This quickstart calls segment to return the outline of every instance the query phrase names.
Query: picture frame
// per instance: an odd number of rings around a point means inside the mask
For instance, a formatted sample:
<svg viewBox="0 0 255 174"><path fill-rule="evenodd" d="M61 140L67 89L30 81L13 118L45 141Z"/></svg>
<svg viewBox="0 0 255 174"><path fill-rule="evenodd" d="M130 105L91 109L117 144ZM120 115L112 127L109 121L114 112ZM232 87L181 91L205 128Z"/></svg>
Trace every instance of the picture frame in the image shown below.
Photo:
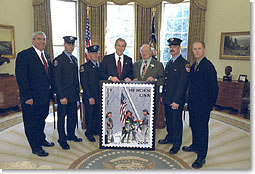
<svg viewBox="0 0 255 174"><path fill-rule="evenodd" d="M155 150L155 120L154 120L156 112L155 101L156 97L155 86L156 86L155 82L135 81L127 83L123 82L119 83L114 83L110 81L101 81L101 100L102 98L101 106L102 120L100 142L100 148L103 149L109 148L112 149L134 149L151 150Z"/></svg>
<svg viewBox="0 0 255 174"><path fill-rule="evenodd" d="M222 59L242 60L250 60L250 32L248 31L246 32L225 32L221 33L220 48L219 58Z"/></svg>
<svg viewBox="0 0 255 174"><path fill-rule="evenodd" d="M14 30L14 26L5 25L1 25L0 23L0 51L1 57L11 58L15 58L16 56L15 49L15 45Z"/></svg>
<svg viewBox="0 0 255 174"><path fill-rule="evenodd" d="M246 82L247 78L247 75L240 74L238 80L238 82Z"/></svg>

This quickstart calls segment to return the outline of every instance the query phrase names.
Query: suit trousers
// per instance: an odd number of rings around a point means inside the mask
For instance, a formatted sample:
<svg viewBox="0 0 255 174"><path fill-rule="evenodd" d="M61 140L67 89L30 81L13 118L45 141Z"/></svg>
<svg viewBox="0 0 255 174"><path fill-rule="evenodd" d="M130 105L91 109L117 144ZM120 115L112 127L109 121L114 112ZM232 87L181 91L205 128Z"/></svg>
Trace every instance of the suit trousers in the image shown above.
<svg viewBox="0 0 255 174"><path fill-rule="evenodd" d="M100 135L101 129L101 120L99 115L99 109L100 109L98 104L92 105L85 103L85 119L86 129L86 133L88 136L99 135Z"/></svg>
<svg viewBox="0 0 255 174"><path fill-rule="evenodd" d="M170 106L171 105L164 105L165 107L165 114L167 130L168 135L167 133L166 139L173 142L173 147L180 148L181 144L182 144L182 140L183 126L182 118L183 104L181 107L181 104L177 110L173 110Z"/></svg>
<svg viewBox="0 0 255 174"><path fill-rule="evenodd" d="M197 156L199 158L205 159L207 155L208 147L208 139L209 131L208 124L210 116L210 111L208 110L203 110L195 109L189 111L190 124L192 132L192 146L198 151Z"/></svg>
<svg viewBox="0 0 255 174"><path fill-rule="evenodd" d="M67 141L67 137L73 138L75 135L75 127L78 119L77 108L77 102L69 102L65 105L62 105L59 100L58 102L57 115L58 116L57 125L58 130L59 138L58 142L63 143L64 143ZM65 132L65 116L67 116L67 135Z"/></svg>
<svg viewBox="0 0 255 174"><path fill-rule="evenodd" d="M21 104L22 110L23 118L25 133L28 140L30 146L32 150L36 150L34 151L41 149L41 143L45 140L46 136L44 133L45 123L45 119L47 118L49 111L49 104L43 105L30 105L23 103Z"/></svg>

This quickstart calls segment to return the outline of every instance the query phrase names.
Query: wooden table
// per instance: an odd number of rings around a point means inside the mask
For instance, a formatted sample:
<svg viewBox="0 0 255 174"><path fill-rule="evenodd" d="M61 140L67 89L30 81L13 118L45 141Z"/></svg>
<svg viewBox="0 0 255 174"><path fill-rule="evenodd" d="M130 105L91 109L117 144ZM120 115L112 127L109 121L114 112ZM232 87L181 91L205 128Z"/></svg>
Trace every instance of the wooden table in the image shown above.
<svg viewBox="0 0 255 174"><path fill-rule="evenodd" d="M232 108L238 110L238 114L239 113L242 111L243 97L247 96L249 92L249 85L248 81L247 83L235 81L230 82L226 81L221 80L223 79L218 79L219 92L217 100L216 105L224 107Z"/></svg>

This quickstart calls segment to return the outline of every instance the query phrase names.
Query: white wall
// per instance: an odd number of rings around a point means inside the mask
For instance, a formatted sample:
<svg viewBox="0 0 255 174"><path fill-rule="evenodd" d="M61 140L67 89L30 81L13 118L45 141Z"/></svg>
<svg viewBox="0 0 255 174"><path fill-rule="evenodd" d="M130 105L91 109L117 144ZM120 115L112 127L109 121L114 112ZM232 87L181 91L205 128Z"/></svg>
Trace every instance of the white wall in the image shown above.
<svg viewBox="0 0 255 174"><path fill-rule="evenodd" d="M232 66L232 71L233 79L237 80L240 74L244 74L248 75L248 79L250 80L250 72L251 68L249 60L237 60L219 59L220 43L221 32L233 32L250 31L250 0L208 0L207 7L206 15L205 36L206 52L206 56L212 61L215 66L218 73L218 77L221 78L225 75L225 67L229 65Z"/></svg>

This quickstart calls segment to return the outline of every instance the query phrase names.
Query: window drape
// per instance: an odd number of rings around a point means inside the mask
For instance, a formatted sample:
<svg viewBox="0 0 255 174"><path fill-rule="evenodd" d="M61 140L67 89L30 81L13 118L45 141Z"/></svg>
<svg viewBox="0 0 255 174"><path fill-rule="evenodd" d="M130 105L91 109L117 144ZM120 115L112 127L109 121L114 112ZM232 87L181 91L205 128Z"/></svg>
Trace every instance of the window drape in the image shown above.
<svg viewBox="0 0 255 174"><path fill-rule="evenodd" d="M96 0L78 0L78 16L79 34L80 56L80 63L84 63L85 35L87 13L87 9L89 9L89 19L91 30L91 37L92 43L100 46L100 61L104 55L105 49L105 44L106 18L106 2L110 1L119 4L126 4L130 2L136 2L136 38L134 59L136 61L140 59L140 55L139 50L140 46L145 43L149 43L151 31L152 10L153 6L156 10L155 15L155 20L157 43L157 50L159 55L159 46L160 40L159 33L161 25L161 12L162 0ZM199 40L204 41L205 20L205 16L207 5L207 0L190 0L190 18L189 25L188 48L187 58L190 63L194 62L192 51L192 46L193 42ZM52 30L50 4L50 0L33 0L32 2L34 9L34 31L42 31L46 33L47 39L46 51L53 57ZM174 3L179 3L185 0L167 0L167 2Z"/></svg>
<svg viewBox="0 0 255 174"><path fill-rule="evenodd" d="M118 5L123 5L127 4L131 2L136 2L134 3L140 4L138 5L143 7L150 8L151 8L159 4L163 1L166 1L170 3L179 3L185 0L80 0L82 1L86 4L90 5L91 6L98 6L108 2L112 2Z"/></svg>
<svg viewBox="0 0 255 174"><path fill-rule="evenodd" d="M207 0L190 0L190 11L189 28L188 45L187 60L192 64L195 60L192 51L192 44L196 41L204 41L205 25L205 16L207 5Z"/></svg>
<svg viewBox="0 0 255 174"><path fill-rule="evenodd" d="M101 61L103 56L104 56L105 47L105 43L106 17L106 4L103 4L99 6L95 7L89 6L86 4L81 0L78 3L78 20L80 44L80 62L81 64L85 62L84 58L85 48L85 38L86 24L87 14L89 18L90 30L91 40L93 45L99 45L100 56L99 59Z"/></svg>
<svg viewBox="0 0 255 174"><path fill-rule="evenodd" d="M135 9L136 13L135 18L136 16L135 37L135 47L134 62L139 60L141 59L140 52L140 47L144 44L149 44L150 38L151 38L152 28L152 17L153 19L152 11L154 7L155 13L155 26L160 26L161 22L161 11L162 3L159 4L151 8L149 8L143 7L138 4L136 4ZM155 32L157 40L157 43L156 48L159 54L159 46L160 40L159 35L160 27L155 27ZM156 56L159 58L159 55Z"/></svg>
<svg viewBox="0 0 255 174"><path fill-rule="evenodd" d="M51 15L50 4L50 0L33 0L32 3L32 4L34 8L34 31L42 31L46 34L47 40L47 42L45 50L50 54L52 60L54 57L53 51L52 32L52 28Z"/></svg>

